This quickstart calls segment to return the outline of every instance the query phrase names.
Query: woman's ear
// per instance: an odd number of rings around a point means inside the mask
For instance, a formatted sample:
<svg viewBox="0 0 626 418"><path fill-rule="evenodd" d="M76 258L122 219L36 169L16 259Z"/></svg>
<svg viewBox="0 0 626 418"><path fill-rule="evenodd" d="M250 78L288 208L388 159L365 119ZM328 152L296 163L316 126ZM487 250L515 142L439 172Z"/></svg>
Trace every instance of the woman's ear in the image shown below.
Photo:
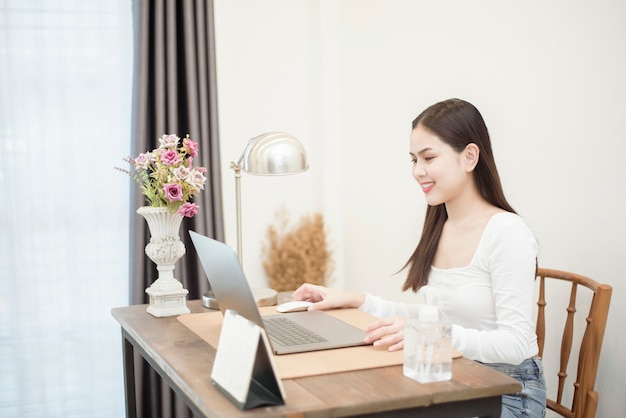
<svg viewBox="0 0 626 418"><path fill-rule="evenodd" d="M478 147L475 143L469 143L463 151L462 160L465 166L466 172L470 172L474 170L479 160L480 151Z"/></svg>

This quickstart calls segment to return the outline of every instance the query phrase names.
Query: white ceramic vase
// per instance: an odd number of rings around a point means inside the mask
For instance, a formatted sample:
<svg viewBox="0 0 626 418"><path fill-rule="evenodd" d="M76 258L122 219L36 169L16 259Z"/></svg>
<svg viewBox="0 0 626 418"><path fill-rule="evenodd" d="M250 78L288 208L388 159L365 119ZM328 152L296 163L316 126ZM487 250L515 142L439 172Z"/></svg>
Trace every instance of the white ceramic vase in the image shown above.
<svg viewBox="0 0 626 418"><path fill-rule="evenodd" d="M143 206L138 209L137 213L144 217L150 230L150 241L145 248L145 253L157 265L158 277L145 291L151 297L147 312L157 317L163 317L191 313L186 304L186 297L188 292L174 276L175 263L185 254L185 247L180 238L179 231L183 216L170 213L167 208Z"/></svg>

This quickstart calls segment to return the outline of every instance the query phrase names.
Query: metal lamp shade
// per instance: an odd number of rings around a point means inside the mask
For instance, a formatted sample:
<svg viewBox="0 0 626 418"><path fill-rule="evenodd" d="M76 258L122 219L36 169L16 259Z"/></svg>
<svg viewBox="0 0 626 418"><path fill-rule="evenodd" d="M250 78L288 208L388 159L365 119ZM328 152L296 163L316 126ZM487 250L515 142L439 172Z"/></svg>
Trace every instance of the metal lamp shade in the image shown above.
<svg viewBox="0 0 626 418"><path fill-rule="evenodd" d="M269 132L260 135L250 140L244 152L241 163L243 170L249 174L258 175L279 175L294 174L305 171L309 168L307 157L303 146L295 137L287 133L281 132Z"/></svg>

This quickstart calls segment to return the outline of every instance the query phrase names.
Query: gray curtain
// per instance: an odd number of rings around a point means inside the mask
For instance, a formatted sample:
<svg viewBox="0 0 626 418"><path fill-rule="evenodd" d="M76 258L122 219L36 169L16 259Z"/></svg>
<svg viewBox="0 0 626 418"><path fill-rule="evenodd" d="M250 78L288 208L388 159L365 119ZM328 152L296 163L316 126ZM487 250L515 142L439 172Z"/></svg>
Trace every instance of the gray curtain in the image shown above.
<svg viewBox="0 0 626 418"><path fill-rule="evenodd" d="M181 237L185 243L186 253L176 266L175 275L189 291L188 299L198 299L210 289L188 234L190 229L222 241L224 237L220 180L219 144L218 139L213 0L133 0L135 55L134 59L132 156L156 148L161 134L176 134L183 138L186 134L199 143L200 155L195 161L208 169L205 189L193 200L202 207L194 218L184 218L181 228ZM138 417L185 417L193 414L139 355L135 360ZM157 277L156 265L145 255L144 249L150 237L145 220L134 211L146 202L136 186L131 201L131 215L130 304L149 303L145 290Z"/></svg>

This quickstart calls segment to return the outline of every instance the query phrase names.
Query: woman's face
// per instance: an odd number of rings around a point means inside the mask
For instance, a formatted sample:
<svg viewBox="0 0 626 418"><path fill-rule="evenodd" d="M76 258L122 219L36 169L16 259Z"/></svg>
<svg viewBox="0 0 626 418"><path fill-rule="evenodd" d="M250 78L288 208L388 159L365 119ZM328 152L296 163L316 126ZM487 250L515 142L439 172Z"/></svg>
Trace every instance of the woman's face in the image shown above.
<svg viewBox="0 0 626 418"><path fill-rule="evenodd" d="M434 206L444 203L449 203L462 194L471 178L472 173L467 171L464 162L464 152L459 153L428 130L419 125L411 132L410 143L410 155L413 163L412 174L423 190L428 205Z"/></svg>

